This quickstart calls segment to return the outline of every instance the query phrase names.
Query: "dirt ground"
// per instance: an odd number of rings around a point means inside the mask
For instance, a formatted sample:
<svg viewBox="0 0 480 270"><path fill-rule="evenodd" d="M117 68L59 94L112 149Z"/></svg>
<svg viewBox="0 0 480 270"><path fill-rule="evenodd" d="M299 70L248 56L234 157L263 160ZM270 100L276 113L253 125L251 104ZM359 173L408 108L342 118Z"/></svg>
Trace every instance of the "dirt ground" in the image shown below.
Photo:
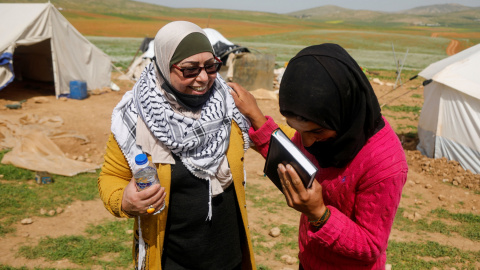
<svg viewBox="0 0 480 270"><path fill-rule="evenodd" d="M55 98L52 85L33 83L18 84L14 87L8 87L0 92L0 114L14 117L29 113L39 116L60 116L64 121L62 129L66 131L75 131L88 137L89 143L73 138L56 139L55 143L70 157L89 156L92 162L101 164L107 138L110 131L110 118L113 107L118 103L124 93L132 87L132 82L115 80L119 73L114 73L112 77L114 82L121 87L120 91L106 91L81 100ZM424 216L432 210L441 207L452 212L470 212L478 215L480 207L480 176L464 171L457 163L444 160L435 160L422 156L415 149L417 139L398 134L404 145L409 167L408 179L400 207L411 210L410 216ZM61 235L82 234L87 225L107 219L114 219L104 208L99 200L84 202L76 202L66 208L64 212L54 217L31 217L35 222L31 225L17 225L16 232L0 239L0 264L16 267L48 267L61 269L78 267L67 260L52 262L41 259L31 260L15 256L19 246L29 243L34 243L44 236L57 237ZM264 246L273 246L279 238L269 238L268 233L271 228L283 224L294 226L298 224L298 214L290 209L273 214L254 207L254 201L248 201L250 229L257 235L263 235L269 239ZM423 106L423 91L420 80L415 80L393 91L391 86L372 83L381 104L396 105ZM252 150L247 150L246 167L249 183L269 190L272 186L263 176L263 158ZM440 234L424 233L422 238L429 239L465 250L480 251L480 245L457 235L450 237ZM408 126L416 126L418 120L402 112L383 110L384 114L393 127L406 127L401 131L408 134ZM272 269L298 269L298 262L287 263L277 260L273 253L256 254L257 265L267 266ZM280 122L284 121L278 110L277 100L259 98L258 102L265 114L271 115ZM398 241L417 241L418 235L414 232L392 230L391 239ZM4 105L24 101L21 109L7 109ZM72 213L89 213L77 219ZM296 251L292 250L285 254L296 258ZM38 97L43 97L39 103Z"/></svg>

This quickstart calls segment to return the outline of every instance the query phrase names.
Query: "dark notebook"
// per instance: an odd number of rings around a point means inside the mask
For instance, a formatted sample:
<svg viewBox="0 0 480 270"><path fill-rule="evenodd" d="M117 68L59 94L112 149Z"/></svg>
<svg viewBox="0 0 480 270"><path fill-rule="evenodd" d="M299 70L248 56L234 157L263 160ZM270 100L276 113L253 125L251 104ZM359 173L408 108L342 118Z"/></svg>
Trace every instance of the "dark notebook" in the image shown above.
<svg viewBox="0 0 480 270"><path fill-rule="evenodd" d="M306 188L310 188L314 179L318 169L312 163L293 143L285 134L281 129L276 129L271 135L268 152L264 169L264 172L268 177L277 187L281 192L282 190L280 178L277 172L278 164L281 163L285 165L290 164L297 172Z"/></svg>

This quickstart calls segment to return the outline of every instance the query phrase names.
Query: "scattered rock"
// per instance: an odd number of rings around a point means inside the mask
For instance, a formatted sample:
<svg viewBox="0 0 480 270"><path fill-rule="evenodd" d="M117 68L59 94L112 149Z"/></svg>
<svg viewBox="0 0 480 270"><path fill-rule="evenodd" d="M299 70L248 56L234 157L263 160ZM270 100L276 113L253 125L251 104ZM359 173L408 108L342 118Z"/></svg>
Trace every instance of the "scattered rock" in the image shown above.
<svg viewBox="0 0 480 270"><path fill-rule="evenodd" d="M24 225L28 225L33 223L33 220L30 218L26 218L22 220L21 219L21 224Z"/></svg>
<svg viewBox="0 0 480 270"><path fill-rule="evenodd" d="M385 266L385 270L392 270L392 265L390 264L386 264Z"/></svg>
<svg viewBox="0 0 480 270"><path fill-rule="evenodd" d="M274 238L279 236L281 232L280 228L276 227L275 227L271 229L269 233L270 236L274 237Z"/></svg>
<svg viewBox="0 0 480 270"><path fill-rule="evenodd" d="M447 198L445 196L440 194L439 196L438 194L438 199L441 201L443 201Z"/></svg>
<svg viewBox="0 0 480 270"><path fill-rule="evenodd" d="M40 209L40 214L43 215L45 215L47 212L48 211L43 208Z"/></svg>
<svg viewBox="0 0 480 270"><path fill-rule="evenodd" d="M413 221L416 221L422 218L422 216L417 212L415 212L413 216Z"/></svg>
<svg viewBox="0 0 480 270"><path fill-rule="evenodd" d="M56 209L56 213L59 214L60 214L65 210L63 208L59 207Z"/></svg>
<svg viewBox="0 0 480 270"><path fill-rule="evenodd" d="M32 102L37 103L47 103L50 101L45 97L35 97L31 99L34 101Z"/></svg>
<svg viewBox="0 0 480 270"><path fill-rule="evenodd" d="M410 170L419 171L423 174L430 175L439 179L442 179L442 182L447 183L447 182L459 187L464 187L474 191L480 191L480 174L474 174L469 170L463 169L457 161L449 160L445 157L436 159L426 157L422 155L420 151L416 150L404 150L407 156L407 160ZM416 184L420 184L418 180L415 180Z"/></svg>
<svg viewBox="0 0 480 270"><path fill-rule="evenodd" d="M460 176L456 176L452 178L454 179L453 180L457 182L459 183L457 184L461 184L464 177Z"/></svg>
<svg viewBox="0 0 480 270"><path fill-rule="evenodd" d="M375 78L372 80L372 82L377 84L380 85L384 85L385 83L380 80L381 79Z"/></svg>
<svg viewBox="0 0 480 270"><path fill-rule="evenodd" d="M100 89L98 89L98 88L88 92L91 94L94 95L99 95L111 92L113 89L108 87L104 87ZM114 90L117 91L119 90ZM116 87L115 89L117 89Z"/></svg>
<svg viewBox="0 0 480 270"><path fill-rule="evenodd" d="M384 84L387 86L393 87L396 85L394 83L388 82Z"/></svg>
<svg viewBox="0 0 480 270"><path fill-rule="evenodd" d="M293 264L297 263L297 259L292 257L288 255L283 255L282 257L281 255L281 260L285 263L289 265L293 265Z"/></svg>
<svg viewBox="0 0 480 270"><path fill-rule="evenodd" d="M126 230L126 234L130 234L128 235L133 234L133 230L129 229L130 230Z"/></svg>
<svg viewBox="0 0 480 270"><path fill-rule="evenodd" d="M418 205L423 205L423 201L419 200L416 200L415 198L415 204Z"/></svg>
<svg viewBox="0 0 480 270"><path fill-rule="evenodd" d="M275 242L271 241L267 242L261 242L260 245L266 248L270 249L274 247L275 246Z"/></svg>
<svg viewBox="0 0 480 270"><path fill-rule="evenodd" d="M49 216L54 216L56 212L54 211L56 210L52 210L48 211L48 213Z"/></svg>
<svg viewBox="0 0 480 270"><path fill-rule="evenodd" d="M431 189L434 187L430 184L426 184L425 187L427 189Z"/></svg>

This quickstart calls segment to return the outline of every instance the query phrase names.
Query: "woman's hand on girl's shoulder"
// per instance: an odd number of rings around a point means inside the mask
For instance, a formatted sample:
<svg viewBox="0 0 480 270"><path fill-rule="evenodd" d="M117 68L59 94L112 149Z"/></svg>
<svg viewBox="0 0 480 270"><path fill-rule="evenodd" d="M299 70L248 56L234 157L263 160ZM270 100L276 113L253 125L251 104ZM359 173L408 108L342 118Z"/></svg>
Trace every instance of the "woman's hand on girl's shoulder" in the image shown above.
<svg viewBox="0 0 480 270"><path fill-rule="evenodd" d="M228 85L232 88L230 92L233 98L234 98L235 104L241 113L249 119L254 129L256 130L262 126L267 120L266 118L258 106L255 97L248 91L239 84L237 83L229 82Z"/></svg>

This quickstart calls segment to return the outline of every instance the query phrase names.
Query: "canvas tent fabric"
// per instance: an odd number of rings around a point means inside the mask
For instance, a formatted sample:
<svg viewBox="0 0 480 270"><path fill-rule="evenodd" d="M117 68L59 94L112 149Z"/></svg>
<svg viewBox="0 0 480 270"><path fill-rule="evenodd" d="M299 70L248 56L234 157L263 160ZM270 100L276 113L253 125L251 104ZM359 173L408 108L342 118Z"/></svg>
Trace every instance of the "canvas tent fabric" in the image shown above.
<svg viewBox="0 0 480 270"><path fill-rule="evenodd" d="M141 44L139 48L140 52L141 50L143 54L144 53L150 48L152 43L154 39L154 38L149 37L145 37Z"/></svg>
<svg viewBox="0 0 480 270"><path fill-rule="evenodd" d="M250 52L248 48L237 45L233 43L224 37L221 33L214 29L210 28L205 28L203 29L207 36L214 50L216 56L220 58L222 62L226 63L229 55L233 53Z"/></svg>
<svg viewBox="0 0 480 270"><path fill-rule="evenodd" d="M87 172L94 172L102 165L71 159L54 143L53 139L64 138L73 138L82 140L86 143L89 142L87 136L78 133L74 131L63 131L61 128L63 124L63 120L60 116L46 117L40 117L34 114L25 114L14 116L5 116L0 114L0 137L4 138L0 142L0 149L11 149L1 160L1 164L10 164L14 166L34 171L44 172L67 176L73 176L80 173Z"/></svg>
<svg viewBox="0 0 480 270"><path fill-rule="evenodd" d="M418 129L419 143L417 148L424 155L434 158L445 157L450 160L457 160L462 167L480 175L480 55L480 43L461 52L432 64L418 74L431 82L424 87L424 103L419 120Z"/></svg>
<svg viewBox="0 0 480 270"><path fill-rule="evenodd" d="M20 79L29 79L54 82L56 96L70 93L69 83L76 80L85 81L89 90L110 86L111 77L111 58L91 43L76 30L61 14L52 4L2 3L0 7L2 14L0 18L0 58L4 59L9 54L13 55L8 64L0 65L0 88L4 87L16 77ZM9 67L13 64L13 70Z"/></svg>

